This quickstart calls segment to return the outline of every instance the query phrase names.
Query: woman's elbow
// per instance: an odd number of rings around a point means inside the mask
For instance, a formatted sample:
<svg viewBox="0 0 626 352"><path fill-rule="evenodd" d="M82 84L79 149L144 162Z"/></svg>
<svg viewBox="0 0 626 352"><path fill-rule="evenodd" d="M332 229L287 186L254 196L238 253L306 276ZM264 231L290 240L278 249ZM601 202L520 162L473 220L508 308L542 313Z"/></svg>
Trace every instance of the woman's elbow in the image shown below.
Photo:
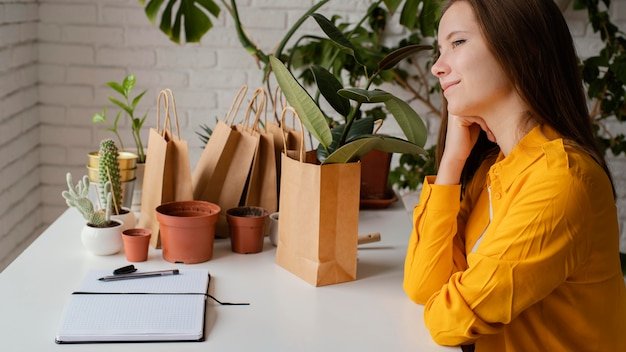
<svg viewBox="0 0 626 352"><path fill-rule="evenodd" d="M415 280L411 280L405 279L404 281L403 288L407 296L414 302L421 305L425 305L429 298L434 294L435 290L430 289L425 287L424 283Z"/></svg>

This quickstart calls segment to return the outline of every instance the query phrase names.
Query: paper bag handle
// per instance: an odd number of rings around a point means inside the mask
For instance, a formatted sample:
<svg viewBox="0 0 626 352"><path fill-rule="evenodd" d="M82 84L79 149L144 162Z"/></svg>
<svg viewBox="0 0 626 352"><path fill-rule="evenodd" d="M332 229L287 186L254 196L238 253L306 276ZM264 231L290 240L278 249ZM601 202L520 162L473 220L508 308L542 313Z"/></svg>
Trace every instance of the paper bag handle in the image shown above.
<svg viewBox="0 0 626 352"><path fill-rule="evenodd" d="M284 129L286 113L288 111L292 112L293 116L295 121L296 117L300 124L300 131L302 135L300 148L299 159L300 162L304 162L304 155L305 157L304 148L305 148L304 143L304 128L302 122L294 108L290 106L286 106L282 109L280 120L281 118L281 128L283 139L283 145L285 153L287 152L286 135L288 132Z"/></svg>
<svg viewBox="0 0 626 352"><path fill-rule="evenodd" d="M171 98L172 108L176 124L176 132L178 139L180 139L180 135L179 118L178 118L175 100L173 93L169 88L161 90L157 98L157 132L164 136L166 130L171 130L170 102L169 101ZM163 101L164 108L165 112L165 116L162 130L159 130L160 126L160 120L161 112L160 114L161 101Z"/></svg>
<svg viewBox="0 0 626 352"><path fill-rule="evenodd" d="M255 114L255 118L253 124L253 131L259 131L259 123L262 115L263 119L263 124L265 132L267 132L267 93L261 86L254 91L259 94L260 102L258 106L257 105L257 110Z"/></svg>
<svg viewBox="0 0 626 352"><path fill-rule="evenodd" d="M242 124L245 128L250 128L250 117L251 111L253 111L254 105L259 98L259 104L256 109L253 124L259 119L263 110L265 110L266 102L266 93L262 88L258 88L254 90L252 97L249 102L247 106L244 120ZM255 126L252 126L253 131Z"/></svg>
<svg viewBox="0 0 626 352"><path fill-rule="evenodd" d="M272 113L274 117L280 126L281 122L278 115L278 103L280 100L280 111L286 107L287 105L286 99L280 87L281 86L277 86L275 90L275 93L273 99L273 111Z"/></svg>
<svg viewBox="0 0 626 352"><path fill-rule="evenodd" d="M234 97L229 110L225 117L224 121L227 125L231 125L234 123L234 119L238 112L248 90L248 86L244 83L239 89Z"/></svg>

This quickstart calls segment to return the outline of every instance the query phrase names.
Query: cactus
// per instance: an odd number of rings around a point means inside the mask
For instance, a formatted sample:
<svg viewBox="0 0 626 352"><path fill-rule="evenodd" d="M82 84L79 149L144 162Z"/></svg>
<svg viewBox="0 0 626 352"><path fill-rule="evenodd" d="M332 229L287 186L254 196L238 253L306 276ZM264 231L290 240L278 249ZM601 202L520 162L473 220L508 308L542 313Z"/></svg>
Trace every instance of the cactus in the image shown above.
<svg viewBox="0 0 626 352"><path fill-rule="evenodd" d="M89 185L89 178L85 175L74 187L73 183L71 173L67 173L66 178L68 190L61 193L66 202L69 207L75 207L82 215L89 225L96 227L106 227L110 226L111 205L112 199L111 190L111 184L107 181L104 188L106 194L106 206L104 209L96 210L92 202L88 199Z"/></svg>
<svg viewBox="0 0 626 352"><path fill-rule="evenodd" d="M110 181L112 188L110 191L113 195L113 201L111 209L115 215L120 214L122 202L122 193L120 177L120 171L118 161L118 149L115 143L112 139L105 139L100 143L99 158L99 179L101 184ZM106 205L107 195L106 186L99 189L101 203Z"/></svg>

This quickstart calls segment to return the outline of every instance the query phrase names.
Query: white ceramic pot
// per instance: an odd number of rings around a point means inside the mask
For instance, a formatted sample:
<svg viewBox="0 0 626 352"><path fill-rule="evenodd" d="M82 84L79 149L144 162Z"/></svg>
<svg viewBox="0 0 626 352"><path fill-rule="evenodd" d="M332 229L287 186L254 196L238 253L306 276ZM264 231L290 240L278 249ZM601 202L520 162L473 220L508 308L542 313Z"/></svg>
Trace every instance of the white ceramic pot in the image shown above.
<svg viewBox="0 0 626 352"><path fill-rule="evenodd" d="M86 224L81 231L81 239L84 246L91 252L96 255L111 255L119 252L123 246L121 234L123 224L116 220L117 226L104 228L93 227Z"/></svg>
<svg viewBox="0 0 626 352"><path fill-rule="evenodd" d="M124 207L122 209L127 211L126 213L118 215L111 215L111 219L115 221L118 221L123 223L121 232L128 229L135 228L136 224L136 220L135 213L128 208Z"/></svg>
<svg viewBox="0 0 626 352"><path fill-rule="evenodd" d="M278 227L279 213L275 212L269 215L269 234L270 242L275 246L279 245L278 244Z"/></svg>

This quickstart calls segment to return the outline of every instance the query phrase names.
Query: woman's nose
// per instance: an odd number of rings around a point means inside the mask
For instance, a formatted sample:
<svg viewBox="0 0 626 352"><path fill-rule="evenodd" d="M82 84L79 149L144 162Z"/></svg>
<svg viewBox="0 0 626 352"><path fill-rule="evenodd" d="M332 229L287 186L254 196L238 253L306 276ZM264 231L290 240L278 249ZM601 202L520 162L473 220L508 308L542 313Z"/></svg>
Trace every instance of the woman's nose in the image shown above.
<svg viewBox="0 0 626 352"><path fill-rule="evenodd" d="M439 78L446 75L449 71L448 65L442 60L442 56L439 56L438 58L432 66L431 68L431 72L434 76Z"/></svg>

